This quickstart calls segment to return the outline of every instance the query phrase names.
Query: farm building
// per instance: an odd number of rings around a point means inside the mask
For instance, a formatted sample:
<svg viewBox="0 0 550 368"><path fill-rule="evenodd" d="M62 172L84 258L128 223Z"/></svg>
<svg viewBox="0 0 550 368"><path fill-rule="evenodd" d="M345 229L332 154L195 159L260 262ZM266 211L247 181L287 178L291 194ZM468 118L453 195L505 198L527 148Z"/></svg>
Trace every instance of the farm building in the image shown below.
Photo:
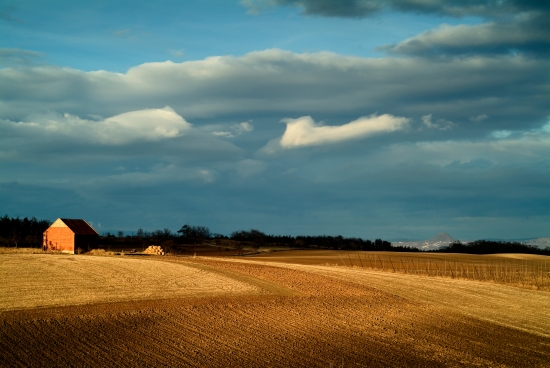
<svg viewBox="0 0 550 368"><path fill-rule="evenodd" d="M76 253L88 251L96 246L98 241L98 234L85 220L79 219L68 219L58 218L43 234L43 250L55 250L70 253Z"/></svg>

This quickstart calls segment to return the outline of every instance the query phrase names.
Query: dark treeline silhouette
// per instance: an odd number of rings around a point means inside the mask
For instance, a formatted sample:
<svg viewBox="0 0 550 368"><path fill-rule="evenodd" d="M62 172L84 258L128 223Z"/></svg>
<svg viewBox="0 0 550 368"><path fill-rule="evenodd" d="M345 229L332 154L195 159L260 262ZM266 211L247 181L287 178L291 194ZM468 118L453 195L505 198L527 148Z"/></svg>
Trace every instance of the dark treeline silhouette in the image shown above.
<svg viewBox="0 0 550 368"><path fill-rule="evenodd" d="M102 247L111 246L126 246L145 247L152 244L161 245L168 251L172 249L176 250L181 246L200 244L213 241L218 245L228 241L235 247L251 246L256 249L261 246L278 246L305 249L324 249L364 251L421 252L418 248L399 246L394 246L391 242L380 239L366 240L359 238L348 238L341 236L309 236L269 235L255 229L234 231L229 237L221 234L212 233L207 226L196 226L185 224L178 231L174 232L167 228L149 232L139 228L135 235L126 235L120 230L116 234L108 232L100 236L98 245ZM30 218L11 218L6 215L0 218L0 246L9 247L41 247L43 233L52 223L48 220L38 220L34 217ZM518 253L550 255L550 247L543 249L517 242L479 240L468 243L456 241L447 246L430 252L482 254L505 253Z"/></svg>
<svg viewBox="0 0 550 368"><path fill-rule="evenodd" d="M34 216L30 219L26 217L22 219L18 218L11 218L6 215L0 218L0 246L11 247L41 247L42 243L42 234L52 223L48 220L37 220Z"/></svg>
<svg viewBox="0 0 550 368"><path fill-rule="evenodd" d="M208 227L202 226L194 226L185 224L181 229L176 232L182 235L179 235L183 238L188 242L196 242L200 243L207 239L210 239L214 237L211 233Z"/></svg>
<svg viewBox="0 0 550 368"><path fill-rule="evenodd" d="M140 247L155 244L159 245L167 243L168 244L174 243L174 239L178 238L177 234L173 233L169 228L161 229L149 232L139 228L135 235L125 235L121 230L116 233L107 232L99 237L99 247L122 246L126 247L131 246Z"/></svg>
<svg viewBox="0 0 550 368"><path fill-rule="evenodd" d="M550 255L550 248L541 249L534 246L524 244L517 242L496 241L484 240L478 240L468 243L463 243L459 241L454 242L445 247L435 250L435 252L456 253L481 254L510 253L524 253L529 254Z"/></svg>
<svg viewBox="0 0 550 368"><path fill-rule="evenodd" d="M100 239L100 244L134 245L139 246L150 244L156 244L168 247L189 244L199 244L213 240L228 240L239 242L241 247L245 245L256 246L280 246L304 249L314 248L319 249L324 249L364 251L422 252L419 248L397 246L388 241L377 239L373 241L359 238L348 238L341 236L310 236L268 235L256 229L233 231L229 237L224 235L211 233L208 227L202 226L194 226L185 224L181 229L174 233L167 229L149 232L139 229L135 236L123 236L120 231L118 236L108 233ZM518 253L550 255L550 248L542 249L533 246L515 242L479 240L468 243L456 241L447 246L427 252L482 254L507 253Z"/></svg>
<svg viewBox="0 0 550 368"><path fill-rule="evenodd" d="M269 235L255 229L234 231L229 237L221 234L212 233L207 226L196 226L185 224L175 233L167 229L149 232L139 228L135 235L124 236L120 231L118 235L107 233L100 238L100 246L131 246L142 247L153 244L161 245L168 249L177 250L180 246L193 245L212 241L217 244L221 243L239 248L246 246L251 246L256 249L261 246L278 247L276 246L304 249L314 248L319 249L332 249L366 251L396 251L419 252L419 249L400 246L393 246L391 242L380 239L372 241L359 238L348 238L341 236L301 236L279 235Z"/></svg>
<svg viewBox="0 0 550 368"><path fill-rule="evenodd" d="M350 250L373 251L406 251L413 252L420 251L416 248L412 248L400 246L394 246L388 241L377 239L374 241L368 240L364 240L360 238L348 238L341 236L285 236L267 235L258 230L252 229L249 231L241 230L232 233L230 237L231 240L261 244L288 246L293 246L299 248L311 248L334 249Z"/></svg>
<svg viewBox="0 0 550 368"><path fill-rule="evenodd" d="M416 252L420 249L400 246L393 246L391 242L380 239L377 239L373 241L369 240L364 240L360 238L347 238L340 236L296 236L297 242L303 242L304 246L307 248L314 246L331 249L355 250L366 251L397 251Z"/></svg>

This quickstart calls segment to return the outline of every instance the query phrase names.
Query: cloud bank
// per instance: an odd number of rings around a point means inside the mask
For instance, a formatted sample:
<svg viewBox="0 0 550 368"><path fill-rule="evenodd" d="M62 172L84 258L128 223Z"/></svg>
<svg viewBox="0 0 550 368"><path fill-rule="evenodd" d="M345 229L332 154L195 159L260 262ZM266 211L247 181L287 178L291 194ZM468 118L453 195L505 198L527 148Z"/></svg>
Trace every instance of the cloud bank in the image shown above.
<svg viewBox="0 0 550 368"><path fill-rule="evenodd" d="M525 13L517 16L512 21L500 22L493 22L476 25L462 25L452 26L444 24L403 41L395 45L383 46L377 49L395 54L402 54L418 56L439 56L500 54L523 53L537 55L550 55L550 13Z"/></svg>
<svg viewBox="0 0 550 368"><path fill-rule="evenodd" d="M524 54L546 56L550 55L550 3L541 1L508 0L504 1L482 0L464 1L439 1L393 0L387 1L371 0L247 0L241 2L254 13L259 14L262 7L277 6L290 6L302 9L304 14L326 17L355 18L365 18L384 11L436 15L458 18L469 17L482 17L487 23L472 25L463 24L453 26L445 24L395 44L380 46L375 49L398 55L408 55L428 57L446 57L460 55L493 55Z"/></svg>
<svg viewBox="0 0 550 368"><path fill-rule="evenodd" d="M306 15L315 15L328 17L361 18L367 17L385 10L394 10L404 12L409 12L429 14L437 14L458 17L462 17L470 15L495 16L506 14L512 14L520 11L539 10L548 10L550 7L546 1L529 1L513 0L499 1L489 0L453 1L433 0L429 1L407 0L283 0L242 0L241 3L251 9L251 13L257 13L266 6L292 6L301 8Z"/></svg>
<svg viewBox="0 0 550 368"><path fill-rule="evenodd" d="M296 53L275 48L237 56L215 56L187 62L153 62L136 65L122 74L101 70L91 72L40 64L42 56L32 51L0 48L0 57L8 67L0 70L0 172L7 174L0 181L0 203L9 215L85 217L121 229L179 227L184 223L212 225L212 230L227 233L246 225L279 234L323 233L365 237L430 236L442 230L457 236L547 236L550 203L549 68L548 3L531 1L488 1L269 0L245 2L249 6L295 6L308 15L366 19L375 13L385 18L387 10L449 16L484 24L442 25L397 43L380 48L390 56L375 59L341 55L332 52ZM330 122L347 122L341 125L317 123L310 116ZM182 44L168 49L177 57ZM366 115L379 110L387 115Z"/></svg>
<svg viewBox="0 0 550 368"><path fill-rule="evenodd" d="M44 67L12 68L0 69L0 107L4 118L14 121L29 121L32 114L65 113L82 117L91 115L114 116L148 107L171 106L178 115L191 119L208 119L233 116L243 122L258 116L273 116L273 124L286 116L305 116L314 112L324 118L352 119L372 111L384 111L396 116L404 116L416 119L428 114L442 117L463 127L492 130L513 128L520 121L536 124L550 114L547 96L540 92L550 89L547 60L519 56L493 57L481 56L451 59L382 58L374 59L338 55L333 53L297 54L282 50L275 49L251 53L238 57L226 56L179 63L163 62L138 65L124 74L102 71L84 72L68 68ZM468 117L483 115L491 116L490 122L499 126L472 123Z"/></svg>

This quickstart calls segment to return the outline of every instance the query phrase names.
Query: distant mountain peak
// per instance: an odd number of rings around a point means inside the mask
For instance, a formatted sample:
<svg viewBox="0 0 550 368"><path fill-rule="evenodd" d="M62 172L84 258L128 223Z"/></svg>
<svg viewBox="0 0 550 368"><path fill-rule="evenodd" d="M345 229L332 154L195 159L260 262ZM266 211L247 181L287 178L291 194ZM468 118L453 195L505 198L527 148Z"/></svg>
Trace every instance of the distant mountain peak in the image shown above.
<svg viewBox="0 0 550 368"><path fill-rule="evenodd" d="M427 241L430 242L446 242L451 243L455 241L455 239L448 234L444 232L438 234L432 238Z"/></svg>

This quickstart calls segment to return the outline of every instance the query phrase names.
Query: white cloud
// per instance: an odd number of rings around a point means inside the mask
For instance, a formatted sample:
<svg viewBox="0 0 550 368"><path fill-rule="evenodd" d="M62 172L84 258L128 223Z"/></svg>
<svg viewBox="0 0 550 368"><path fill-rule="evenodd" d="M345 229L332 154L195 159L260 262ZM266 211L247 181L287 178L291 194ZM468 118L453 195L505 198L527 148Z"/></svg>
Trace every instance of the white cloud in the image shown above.
<svg viewBox="0 0 550 368"><path fill-rule="evenodd" d="M350 140L363 138L377 134L386 133L404 129L410 120L403 117L397 117L386 114L378 116L374 115L366 117L362 117L347 124L339 126L326 126L316 125L314 121L310 116L306 116L295 119L286 118L281 121L287 124L285 132L280 140L280 146L284 148L292 148L336 143Z"/></svg>
<svg viewBox="0 0 550 368"><path fill-rule="evenodd" d="M232 128L237 134L241 134L245 132L249 132L253 131L253 127L249 120L248 122L242 122L238 124L233 125Z"/></svg>
<svg viewBox="0 0 550 368"><path fill-rule="evenodd" d="M502 130L498 131L495 131L490 134L495 138L502 139L502 138L506 138L512 134L512 132L507 130Z"/></svg>
<svg viewBox="0 0 550 368"><path fill-rule="evenodd" d="M548 66L545 60L522 57L482 57L439 60L412 58L384 58L378 59L344 56L331 53L299 54L281 50L266 50L237 57L223 56L179 63L168 62L148 63L133 67L123 74L104 71L85 72L68 68L42 67L0 69L0 104L1 118L27 122L29 113L66 112L83 117L93 114L111 116L130 111L142 110L144 106L170 106L188 119L244 120L265 117L278 120L286 116L303 116L314 112L330 118L337 116L361 116L370 111L392 111L395 115L418 118L427 111L455 122L462 122L466 117L480 113L489 115L495 122L509 126L535 122L547 115L547 98L538 91L548 89L548 80L539 76L545 75ZM227 128L215 130L235 133L229 124Z"/></svg>
<svg viewBox="0 0 550 368"><path fill-rule="evenodd" d="M484 114L479 114L481 115L474 116L470 116L469 119L470 121L478 123L483 121L487 119L488 117L488 115Z"/></svg>
<svg viewBox="0 0 550 368"><path fill-rule="evenodd" d="M231 132L221 131L215 131L211 133L216 136L229 138L233 138L234 136Z"/></svg>
<svg viewBox="0 0 550 368"><path fill-rule="evenodd" d="M10 126L17 131L35 132L41 134L73 137L77 140L112 145L119 145L137 141L157 141L177 137L192 129L191 125L180 116L170 106L162 109L148 109L128 112L100 120L88 120L67 113L62 116L39 117L33 122L13 122L4 120L2 123Z"/></svg>
<svg viewBox="0 0 550 368"><path fill-rule="evenodd" d="M151 140L153 141L180 136L186 131L191 129L191 125L180 116L170 107L166 107L162 109L152 109L142 110L124 113L104 120L94 129L99 137L100 142L110 144L119 144L137 140Z"/></svg>
<svg viewBox="0 0 550 368"><path fill-rule="evenodd" d="M222 131L215 131L211 133L216 136L229 138L233 138L246 132L250 132L253 131L253 127L249 120L246 122L242 122L238 124L232 125L231 128L234 132Z"/></svg>
<svg viewBox="0 0 550 368"><path fill-rule="evenodd" d="M432 123L432 114L430 114L422 116L422 127L425 127L429 129L448 130L453 128L457 125L452 122L444 119L438 119L436 123Z"/></svg>
<svg viewBox="0 0 550 368"><path fill-rule="evenodd" d="M500 132L495 136L496 140L486 141L451 141L419 142L412 144L393 144L376 154L374 162L378 162L382 165L398 165L409 162L421 162L425 164L434 165L443 167L454 162L466 163L478 160L483 160L502 165L519 165L527 167L538 161L543 163L550 155L550 134L541 131L524 133L520 137L508 138L507 132Z"/></svg>

